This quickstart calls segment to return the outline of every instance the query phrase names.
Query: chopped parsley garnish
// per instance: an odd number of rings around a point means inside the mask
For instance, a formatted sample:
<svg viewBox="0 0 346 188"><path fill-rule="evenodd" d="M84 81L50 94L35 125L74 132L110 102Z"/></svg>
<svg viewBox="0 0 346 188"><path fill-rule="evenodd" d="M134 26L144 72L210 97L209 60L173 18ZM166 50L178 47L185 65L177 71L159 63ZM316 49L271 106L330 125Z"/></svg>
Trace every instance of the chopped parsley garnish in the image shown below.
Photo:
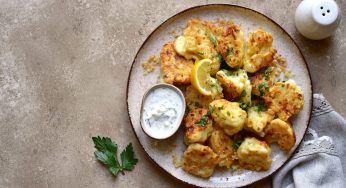
<svg viewBox="0 0 346 188"><path fill-rule="evenodd" d="M92 139L94 143L97 150L97 151L94 152L96 159L100 161L109 169L112 174L116 176L120 173L124 174L125 170L129 171L133 170L138 161L135 157L134 151L133 150L132 143L128 144L125 149L121 152L120 156L121 160L121 164L119 161L117 155L117 148L118 150L117 144L113 142L110 138L106 137L102 137L102 139L99 135L98 137L92 137Z"/></svg>
<svg viewBox="0 0 346 188"><path fill-rule="evenodd" d="M221 106L217 108L219 109L217 110L222 110L224 108Z"/></svg>
<svg viewBox="0 0 346 188"><path fill-rule="evenodd" d="M265 94L266 93L264 92L269 90L269 87L267 83L265 82L262 83L258 85L258 89L260 93L261 97L262 96Z"/></svg>
<svg viewBox="0 0 346 188"><path fill-rule="evenodd" d="M210 41L215 45L217 45L218 40L217 40L216 36L215 36L212 34L210 34L209 37Z"/></svg>
<svg viewBox="0 0 346 188"><path fill-rule="evenodd" d="M250 106L246 103L241 102L240 104L240 108L244 109L243 110L247 111L247 110L249 107Z"/></svg>
<svg viewBox="0 0 346 188"><path fill-rule="evenodd" d="M227 77L228 76L233 76L235 74L233 72L229 71L224 71Z"/></svg>
<svg viewBox="0 0 346 188"><path fill-rule="evenodd" d="M207 116L202 116L201 119L196 123L202 126L203 128L207 123Z"/></svg>
<svg viewBox="0 0 346 188"><path fill-rule="evenodd" d="M246 90L244 89L241 94L240 96L243 97L245 97L247 94Z"/></svg>
<svg viewBox="0 0 346 188"><path fill-rule="evenodd" d="M265 70L264 72L264 76L265 80L269 80L269 75L272 71L272 67L270 66L268 66Z"/></svg>
<svg viewBox="0 0 346 188"><path fill-rule="evenodd" d="M267 107L264 103L260 103L258 104L257 104L253 106L254 110L259 112L263 112L267 111Z"/></svg>
<svg viewBox="0 0 346 188"><path fill-rule="evenodd" d="M212 115L210 114L214 112L214 106L210 105L209 106L209 110L208 115Z"/></svg>
<svg viewBox="0 0 346 188"><path fill-rule="evenodd" d="M216 89L217 92L220 93L221 93L223 89L220 84L220 82L218 80L214 79L215 81L212 82L211 86Z"/></svg>
<svg viewBox="0 0 346 188"><path fill-rule="evenodd" d="M234 149L238 149L240 145L241 145L244 140L239 139L235 139L232 145L232 146Z"/></svg>
<svg viewBox="0 0 346 188"><path fill-rule="evenodd" d="M220 69L222 69L229 70L230 68L227 64L220 52L218 52L217 56L216 56L218 60L220 63Z"/></svg>
<svg viewBox="0 0 346 188"><path fill-rule="evenodd" d="M230 116L230 112L228 111L227 110L227 115Z"/></svg>

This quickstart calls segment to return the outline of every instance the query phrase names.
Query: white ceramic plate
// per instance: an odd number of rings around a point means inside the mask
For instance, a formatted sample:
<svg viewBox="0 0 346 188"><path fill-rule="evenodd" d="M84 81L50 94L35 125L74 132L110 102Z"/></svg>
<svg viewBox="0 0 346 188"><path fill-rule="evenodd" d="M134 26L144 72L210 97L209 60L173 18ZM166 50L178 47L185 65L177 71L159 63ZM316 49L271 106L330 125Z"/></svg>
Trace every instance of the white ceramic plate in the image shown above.
<svg viewBox="0 0 346 188"><path fill-rule="evenodd" d="M297 46L290 36L277 24L265 16L253 10L247 8L231 5L216 4L212 5L205 5L191 8L181 12L168 19L152 32L140 48L133 62L128 79L127 100L129 117L134 131L141 145L150 158L159 166L174 177L189 184L204 187L235 187L248 185L264 178L270 175L281 167L290 157L301 141L308 126L310 118L312 103L312 85L310 75L304 58ZM159 56L162 46L168 42L174 40L171 32L174 30L181 32L186 25L188 20L194 18L200 18L204 20L231 19L240 26L246 37L249 32L259 28L272 33L274 39L273 44L280 54L286 58L289 70L292 72L292 77L303 90L305 99L304 108L292 121L296 136L296 144L289 154L285 153L273 146L272 159L273 161L271 167L268 171L258 172L244 170L238 173L233 173L229 170L217 169L213 175L207 179L200 178L187 173L180 168L175 168L172 162L172 155L175 154L179 159L186 147L183 142L183 127L172 137L164 141L157 142L146 135L141 128L140 123L140 117L141 101L144 94L150 87L160 82L160 72L159 68L145 77L142 64L151 55L155 55ZM170 147L173 145L177 147Z"/></svg>

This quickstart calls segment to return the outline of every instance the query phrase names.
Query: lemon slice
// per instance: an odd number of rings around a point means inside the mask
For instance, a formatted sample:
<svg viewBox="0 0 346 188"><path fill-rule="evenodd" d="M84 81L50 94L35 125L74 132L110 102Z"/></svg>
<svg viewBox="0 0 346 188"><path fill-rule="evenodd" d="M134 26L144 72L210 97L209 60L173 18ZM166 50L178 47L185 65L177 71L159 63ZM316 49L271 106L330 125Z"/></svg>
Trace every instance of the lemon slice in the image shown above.
<svg viewBox="0 0 346 188"><path fill-rule="evenodd" d="M210 77L211 65L212 61L209 59L203 59L198 61L194 64L194 65L191 76L191 82L192 84L201 94L209 96L212 95L212 89L210 85L210 83L211 75Z"/></svg>

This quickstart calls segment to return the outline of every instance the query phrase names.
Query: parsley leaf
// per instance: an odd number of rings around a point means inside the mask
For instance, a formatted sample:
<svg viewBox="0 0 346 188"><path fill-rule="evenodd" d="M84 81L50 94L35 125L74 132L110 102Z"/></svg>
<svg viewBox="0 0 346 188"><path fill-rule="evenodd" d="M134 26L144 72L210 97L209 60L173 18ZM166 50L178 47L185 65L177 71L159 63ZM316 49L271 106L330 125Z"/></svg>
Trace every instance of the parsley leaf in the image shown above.
<svg viewBox="0 0 346 188"><path fill-rule="evenodd" d="M240 108L244 109L243 110L247 111L247 110L249 107L250 106L246 103L241 102L240 104Z"/></svg>
<svg viewBox="0 0 346 188"><path fill-rule="evenodd" d="M232 146L234 149L238 149L241 144L244 140L240 139L235 139L232 145Z"/></svg>
<svg viewBox="0 0 346 188"><path fill-rule="evenodd" d="M209 110L208 115L211 115L214 111L215 107L211 105L209 105Z"/></svg>
<svg viewBox="0 0 346 188"><path fill-rule="evenodd" d="M96 150L97 149L94 153L97 160L101 161L104 165L108 167L112 174L116 176L120 173L124 174L124 170L126 170L131 171L137 163L139 161L135 157L133 150L132 143L128 144L126 148L122 151L120 155L121 159L121 164L119 163L117 155L117 151L118 147L116 143L112 142L111 138L106 137L102 137L102 139L99 135L98 137L92 137L92 139L95 145Z"/></svg>
<svg viewBox="0 0 346 188"><path fill-rule="evenodd" d="M262 83L258 85L258 89L260 93L261 97L262 96L265 94L266 93L264 92L269 90L269 87L267 83L265 82Z"/></svg>
<svg viewBox="0 0 346 188"><path fill-rule="evenodd" d="M240 96L243 97L245 97L247 94L246 90L244 89L241 94Z"/></svg>
<svg viewBox="0 0 346 188"><path fill-rule="evenodd" d="M219 51L217 55L218 56L216 56L218 60L220 63L220 71L221 69L230 70L230 68L223 57Z"/></svg>
<svg viewBox="0 0 346 188"><path fill-rule="evenodd" d="M125 149L124 149L120 155L121 156L122 164L123 168L127 170L132 171L134 169L134 165L138 162L138 159L135 158L133 149L132 144L131 142L130 145L129 143Z"/></svg>
<svg viewBox="0 0 346 188"><path fill-rule="evenodd" d="M216 36L215 36L212 34L210 34L209 37L210 41L215 45L217 45L218 40L217 40Z"/></svg>
<svg viewBox="0 0 346 188"><path fill-rule="evenodd" d="M203 128L207 123L207 116L202 116L201 119L196 123L202 126Z"/></svg>
<svg viewBox="0 0 346 188"><path fill-rule="evenodd" d="M257 104L253 106L255 108L253 109L260 112L264 112L267 111L267 107L264 103L261 103Z"/></svg>
<svg viewBox="0 0 346 188"><path fill-rule="evenodd" d="M265 80L269 80L269 75L272 71L272 67L270 66L268 66L265 70L264 72L264 76Z"/></svg>

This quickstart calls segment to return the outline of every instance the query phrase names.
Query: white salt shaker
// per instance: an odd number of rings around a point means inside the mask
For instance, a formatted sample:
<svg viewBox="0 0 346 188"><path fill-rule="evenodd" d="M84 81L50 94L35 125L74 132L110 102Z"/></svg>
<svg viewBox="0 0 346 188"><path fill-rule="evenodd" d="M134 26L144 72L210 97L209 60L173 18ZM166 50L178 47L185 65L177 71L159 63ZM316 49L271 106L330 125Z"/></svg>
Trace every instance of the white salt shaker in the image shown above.
<svg viewBox="0 0 346 188"><path fill-rule="evenodd" d="M337 4L334 0L303 0L299 5L296 10L295 17L295 24L298 31L304 36L310 39L317 40L323 39L331 36L338 26L340 21L340 11Z"/></svg>

